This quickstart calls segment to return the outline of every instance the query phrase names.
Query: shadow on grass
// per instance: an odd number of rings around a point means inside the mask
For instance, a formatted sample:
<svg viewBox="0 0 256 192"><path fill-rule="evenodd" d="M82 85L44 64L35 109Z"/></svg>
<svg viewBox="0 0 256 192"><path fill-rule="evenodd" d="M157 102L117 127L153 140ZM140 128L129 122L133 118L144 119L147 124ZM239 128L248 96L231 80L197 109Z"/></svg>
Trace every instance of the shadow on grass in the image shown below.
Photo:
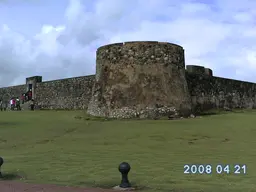
<svg viewBox="0 0 256 192"><path fill-rule="evenodd" d="M212 110L200 112L197 113L198 116L207 116L220 115L234 113L241 113L256 112L256 110L251 110L247 109L249 110L243 109L245 110L241 109L235 109L227 110L221 109L219 110Z"/></svg>
<svg viewBox="0 0 256 192"><path fill-rule="evenodd" d="M0 181L3 180L1 181L6 180L10 180L8 181L13 180L25 180L26 178L25 174L24 173L16 172L12 172L8 173L9 172L5 173L2 173L2 177L0 177Z"/></svg>
<svg viewBox="0 0 256 192"><path fill-rule="evenodd" d="M119 185L121 183L114 183L111 181L107 182L105 181L104 183L88 182L82 182L76 183L77 185L82 186L89 186L94 188L111 189L114 187ZM153 188L148 187L144 186L140 186L134 182L131 182L132 189L133 187L136 191L140 190L138 191L148 190L152 190Z"/></svg>
<svg viewBox="0 0 256 192"><path fill-rule="evenodd" d="M0 126L8 126L17 125L19 123L11 122L6 122L8 121L4 122L6 121L1 121L0 124Z"/></svg>
<svg viewBox="0 0 256 192"><path fill-rule="evenodd" d="M75 119L89 121L105 121L118 120L114 118L99 117L93 116L86 113L82 114L84 115L78 115L74 117Z"/></svg>
<svg viewBox="0 0 256 192"><path fill-rule="evenodd" d="M221 113L215 112L201 112L203 113L199 113L195 115L202 116L209 116L218 115Z"/></svg>
<svg viewBox="0 0 256 192"><path fill-rule="evenodd" d="M254 109L234 109L228 110L222 109L218 109L216 110L210 110L204 111L198 112L200 111L193 113L197 116L208 116L223 115L233 113L241 113L256 112L256 110ZM108 121L122 121L139 120L145 120L141 118L123 119L111 118L105 117L101 117L93 116L84 112L83 114L77 115L74 118L78 120L93 121L99 121L103 122ZM165 120L164 116L163 118L155 119L153 120ZM179 117L178 119L180 119ZM185 119L187 119L186 117Z"/></svg>

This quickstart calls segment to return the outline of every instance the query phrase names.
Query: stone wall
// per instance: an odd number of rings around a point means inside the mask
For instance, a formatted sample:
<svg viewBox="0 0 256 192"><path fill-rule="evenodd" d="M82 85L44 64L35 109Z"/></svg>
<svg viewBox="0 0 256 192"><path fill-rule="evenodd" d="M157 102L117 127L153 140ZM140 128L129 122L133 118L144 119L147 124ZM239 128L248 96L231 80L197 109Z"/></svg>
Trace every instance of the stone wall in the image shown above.
<svg viewBox="0 0 256 192"><path fill-rule="evenodd" d="M18 97L20 98L22 93L24 93L26 89L26 84L22 84L24 85L19 85L15 86L7 87L0 88L0 99L4 102L9 104L9 100L13 97Z"/></svg>
<svg viewBox="0 0 256 192"><path fill-rule="evenodd" d="M16 86L0 88L0 97L4 102L9 103L10 98L15 97L21 97L22 93L28 92L28 84L33 84L33 99L35 99L37 106L43 109L87 109L88 103L91 98L92 88L94 83L95 75L86 76L55 80L53 81L48 81L42 82L42 77L37 76L26 78L26 84Z"/></svg>
<svg viewBox="0 0 256 192"><path fill-rule="evenodd" d="M192 111L197 112L218 108L256 108L256 84L252 83L218 77L213 76L213 70L202 66L188 65L185 71L184 49L181 46L169 43L155 42L130 42L113 44L100 47L97 51L97 56L96 75L78 77L42 82L42 76L35 76L26 78L26 84L9 87L0 88L0 99L8 103L11 97L19 97L28 90L29 85L32 86L33 97L37 105L43 109L86 109L90 115L122 118L139 117L152 118L157 114L163 116L177 111L186 114Z"/></svg>
<svg viewBox="0 0 256 192"><path fill-rule="evenodd" d="M198 111L203 111L212 109L217 108L230 108L228 109L237 108L247 108L249 109L256 108L256 84L249 82L235 80L218 77L212 76L206 73L202 74L194 73L190 71L186 71L186 77L191 97L193 110Z"/></svg>
<svg viewBox="0 0 256 192"><path fill-rule="evenodd" d="M91 93L94 82L95 75L86 76L71 78L56 80L52 81L48 81L36 84L36 89L35 100L38 106L43 109L87 109L88 104L91 97Z"/></svg>
<svg viewBox="0 0 256 192"><path fill-rule="evenodd" d="M122 43L112 44L101 47L97 50L96 73L95 85L93 90L92 99L88 108L88 113L92 115L119 118L144 117L159 115L164 116L175 109L179 110L186 113L191 110L191 105L190 98L185 77L185 68L184 51L181 46L169 43L161 42L126 42ZM161 115L158 108L161 108Z"/></svg>

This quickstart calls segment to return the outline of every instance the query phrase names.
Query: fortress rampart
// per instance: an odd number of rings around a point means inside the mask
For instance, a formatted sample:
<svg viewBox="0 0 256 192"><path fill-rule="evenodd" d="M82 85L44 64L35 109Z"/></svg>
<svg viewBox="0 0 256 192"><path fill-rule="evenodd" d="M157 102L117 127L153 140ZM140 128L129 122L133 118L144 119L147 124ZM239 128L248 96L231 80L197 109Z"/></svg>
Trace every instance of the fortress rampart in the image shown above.
<svg viewBox="0 0 256 192"><path fill-rule="evenodd" d="M104 116L118 118L126 118L140 116L148 117L154 115L157 106L165 106L163 113L167 113L174 108L183 111L190 111L191 107L190 96L188 91L187 84L185 77L185 70L184 51L182 47L174 44L154 42L125 42L101 47L97 50L96 73L95 83L92 93L92 98L88 108L88 113L97 116Z"/></svg>
<svg viewBox="0 0 256 192"><path fill-rule="evenodd" d="M254 83L241 81L230 79L212 76L212 71L209 76L208 70L206 70L205 74L198 75L197 73L193 73L186 71L186 78L191 97L191 101L194 111L203 111L212 109L217 108L229 108L231 109L236 108L240 108L251 109L256 108L256 84Z"/></svg>
<svg viewBox="0 0 256 192"><path fill-rule="evenodd" d="M202 111L217 108L256 108L256 84L213 76L213 71L202 66L190 65L185 66L185 61L184 50L181 46L169 43L152 41L146 42L129 42L106 45L97 49L96 70L96 75L77 77L43 82L41 76L28 77L25 84L11 87L0 88L0 98L6 102L12 97L18 97L32 87L33 97L40 108L47 109L85 109L90 115L122 118L142 117L143 118L152 118L156 115L164 116L177 111L182 114L185 115L191 112Z"/></svg>
<svg viewBox="0 0 256 192"><path fill-rule="evenodd" d="M87 109L89 102L91 98L92 90L93 85L95 76L91 75L92 76L86 76L71 78L43 82L36 85L36 89L35 100L40 107L46 109Z"/></svg>

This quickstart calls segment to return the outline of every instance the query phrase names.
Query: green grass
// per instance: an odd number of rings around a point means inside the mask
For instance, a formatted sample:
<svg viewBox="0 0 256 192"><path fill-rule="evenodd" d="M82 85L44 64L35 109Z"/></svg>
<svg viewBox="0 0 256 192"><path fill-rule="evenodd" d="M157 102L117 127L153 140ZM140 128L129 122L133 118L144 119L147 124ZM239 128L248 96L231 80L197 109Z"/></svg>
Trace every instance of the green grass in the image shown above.
<svg viewBox="0 0 256 192"><path fill-rule="evenodd" d="M22 181L37 183L52 183L66 185L109 188L119 184L120 176L117 167L123 161L129 162L132 168L129 174L129 178L133 185L137 186L147 192L156 191L162 192L173 191L197 192L202 191L212 192L237 191L255 191L256 185L256 112L233 113L216 115L193 119L179 120L149 120L105 121L101 119L78 118L84 116L83 112L75 111L24 111L20 112L0 112L0 156L4 157L5 163L2 167L2 173L19 174L25 177ZM184 164L210 164L214 167L218 164L247 164L247 175L237 175L233 174L189 175L184 174Z"/></svg>

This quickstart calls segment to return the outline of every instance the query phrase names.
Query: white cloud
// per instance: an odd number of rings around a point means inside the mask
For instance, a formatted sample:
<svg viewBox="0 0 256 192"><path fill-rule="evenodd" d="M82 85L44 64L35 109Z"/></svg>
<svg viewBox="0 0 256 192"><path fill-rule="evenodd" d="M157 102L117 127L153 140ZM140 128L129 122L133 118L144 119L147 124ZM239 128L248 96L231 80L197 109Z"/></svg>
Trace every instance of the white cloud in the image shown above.
<svg viewBox="0 0 256 192"><path fill-rule="evenodd" d="M63 17L63 22L59 22L57 26L50 20L46 23L42 23L41 31L29 37L13 30L8 23L0 23L0 86L23 83L26 76L42 75L44 79L51 79L82 75L93 74L95 71L95 52L97 47L105 44L123 41L146 40L168 41L182 45L186 52L186 64L194 64L203 65L213 68L215 75L251 81L256 81L256 77L253 76L256 66L256 36L254 23L256 16L256 11L252 8L256 6L256 1L246 0L242 2L237 2L229 0L215 0L208 4L187 0L182 2L175 0L100 0L85 4L84 3L88 1L70 0L69 4ZM24 28L27 27L24 20Z"/></svg>
<svg viewBox="0 0 256 192"><path fill-rule="evenodd" d="M43 52L50 56L56 56L61 47L60 46L58 42L56 40L65 29L65 26L56 26L56 27L49 25L43 25L42 28L41 33L35 35L34 38L34 39L39 41L39 43L38 48L37 46L38 51Z"/></svg>

